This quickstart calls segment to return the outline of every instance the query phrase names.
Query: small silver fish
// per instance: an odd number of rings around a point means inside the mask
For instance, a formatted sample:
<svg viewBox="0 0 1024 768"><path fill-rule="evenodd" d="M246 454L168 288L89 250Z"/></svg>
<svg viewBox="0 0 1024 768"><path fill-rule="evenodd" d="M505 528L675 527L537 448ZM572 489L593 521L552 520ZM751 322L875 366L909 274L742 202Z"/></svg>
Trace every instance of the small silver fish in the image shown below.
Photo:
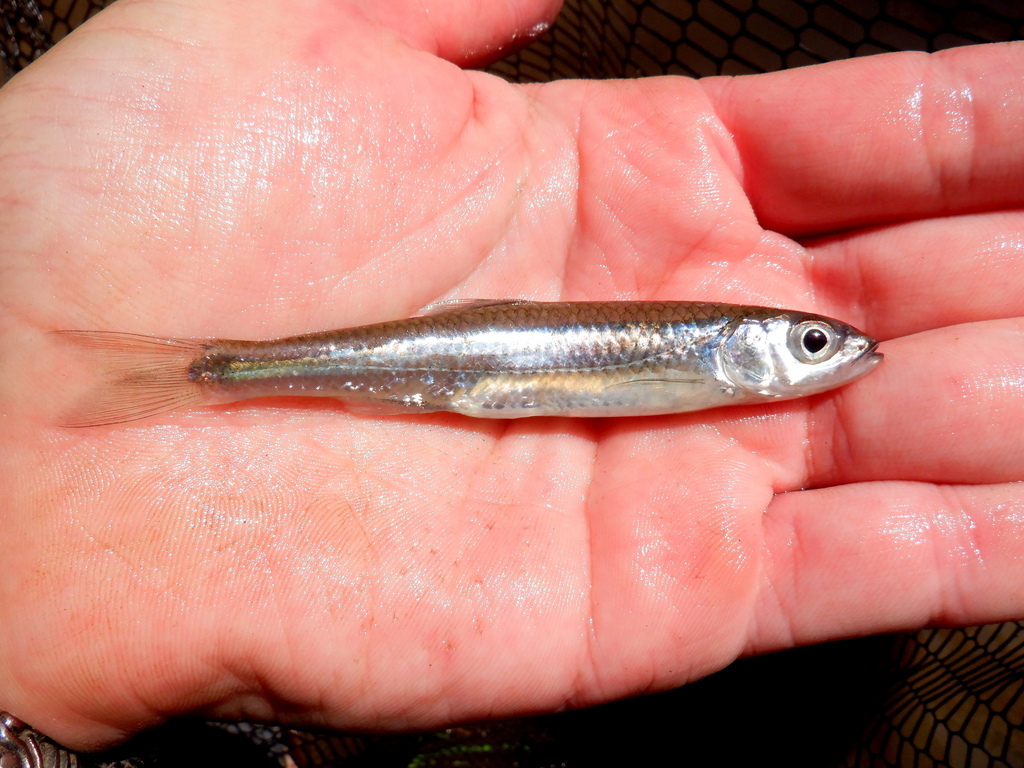
<svg viewBox="0 0 1024 768"><path fill-rule="evenodd" d="M267 341L163 338L93 331L58 331L79 345L100 353L101 383L64 422L64 426L81 427L128 422L177 408L281 395L335 397L355 411L395 414L446 411L484 418L517 418L531 416L609 417L665 414L802 397L832 389L866 375L882 358L875 340L837 320L807 313L758 307L688 302L604 302L548 303L491 300L447 303L419 317Z"/></svg>

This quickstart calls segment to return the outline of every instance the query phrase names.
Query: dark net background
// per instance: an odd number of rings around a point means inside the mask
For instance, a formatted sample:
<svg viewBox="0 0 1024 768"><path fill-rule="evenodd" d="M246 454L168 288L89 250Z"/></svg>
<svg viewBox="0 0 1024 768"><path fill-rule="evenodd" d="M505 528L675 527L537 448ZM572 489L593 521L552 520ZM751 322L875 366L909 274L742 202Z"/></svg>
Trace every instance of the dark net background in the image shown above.
<svg viewBox="0 0 1024 768"><path fill-rule="evenodd" d="M740 661L718 674L677 691L562 715L452 728L435 733L387 737L310 733L268 725L179 721L145 735L112 754L78 757L79 763L127 766L467 766L756 766L767 762L790 766L973 766L1024 766L1024 622L848 641ZM536 43L490 68L510 81L539 82L568 77L604 78L675 74L695 76L756 73L897 50L933 51L960 45L1021 39L1024 28L1024 0L960 2L953 0L568 0L556 24ZM4 81L109 2L102 0L0 0L0 82Z"/></svg>

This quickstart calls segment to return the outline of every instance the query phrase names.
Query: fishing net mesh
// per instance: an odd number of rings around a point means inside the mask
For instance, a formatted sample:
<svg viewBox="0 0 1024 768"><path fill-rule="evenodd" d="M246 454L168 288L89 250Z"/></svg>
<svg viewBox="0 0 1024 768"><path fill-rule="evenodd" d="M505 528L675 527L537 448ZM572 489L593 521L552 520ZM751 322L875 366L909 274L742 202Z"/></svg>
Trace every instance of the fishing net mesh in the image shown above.
<svg viewBox="0 0 1024 768"><path fill-rule="evenodd" d="M679 745L679 764L707 762L682 744L705 743L720 765L747 764L785 749L785 765L929 768L933 766L1024 766L1024 624L1010 623L957 630L931 630L890 638L877 658L864 711L853 717L859 733L802 756L797 744L765 740L742 751L730 734L740 737L755 719L772 718L770 711L745 714L740 701L721 730L724 747L714 751L714 731L686 732L686 714L701 711L701 705L675 697L649 700L642 724L622 709L616 710L620 734L602 719L600 736L594 736L584 713L578 713L571 728L555 719L512 721L402 737L363 737L307 732L252 724L208 724L219 731L258 745L268 765L294 766L417 765L509 766L592 765L594 750L581 747L581 740L597 739L602 750L611 749L612 737L627 745L616 753L643 765L644 744ZM604 78L674 74L697 76L756 73L896 50L934 51L959 45L1022 39L1024 3L1017 0L660 0L568 0L558 20L540 40L491 67L491 72L517 82L540 82L569 77ZM0 0L0 83L21 69L112 0ZM200 736L186 739L156 735L131 752L80 759L84 762L124 766L195 764ZM836 680L836 702L848 697L836 668L803 672ZM667 735L649 726L667 708L674 726ZM715 676L691 688L703 697L714 696ZM759 665L773 661L749 660L742 673L757 680ZM772 696L759 693L758 701L788 717ZM224 758L223 765L241 764L241 748ZM824 743L805 733L802 742ZM863 647L878 655L877 642Z"/></svg>

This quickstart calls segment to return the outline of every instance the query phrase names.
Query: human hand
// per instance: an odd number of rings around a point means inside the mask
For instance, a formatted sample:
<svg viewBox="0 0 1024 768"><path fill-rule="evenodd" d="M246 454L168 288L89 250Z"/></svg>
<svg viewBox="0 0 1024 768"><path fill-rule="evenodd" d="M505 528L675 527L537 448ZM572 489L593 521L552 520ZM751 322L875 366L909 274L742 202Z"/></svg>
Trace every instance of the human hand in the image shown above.
<svg viewBox="0 0 1024 768"><path fill-rule="evenodd" d="M262 3L120 0L0 91L0 391L5 562L0 581L0 705L72 748L98 747L182 711L359 729L404 728L581 705L682 684L748 654L840 637L941 623L970 624L1022 615L1024 487L1024 340L1021 200L1024 48L1011 45L881 57L738 80L663 79L518 87L447 62L477 63L552 13L552 2L424 3ZM73 431L54 426L73 371L45 332L66 327L178 336L271 337L405 316L434 300L459 296L551 299L703 299L809 309L847 321L886 341L884 365L851 387L800 401L652 419L477 421L449 415L368 419L329 401L271 401L177 412L135 424Z"/></svg>

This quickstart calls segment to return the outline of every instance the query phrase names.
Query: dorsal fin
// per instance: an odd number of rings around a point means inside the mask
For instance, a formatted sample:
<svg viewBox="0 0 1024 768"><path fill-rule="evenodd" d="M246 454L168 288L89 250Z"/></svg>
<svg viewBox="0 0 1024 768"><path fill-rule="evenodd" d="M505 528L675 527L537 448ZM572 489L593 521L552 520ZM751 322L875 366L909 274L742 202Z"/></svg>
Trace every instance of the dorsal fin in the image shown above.
<svg viewBox="0 0 1024 768"><path fill-rule="evenodd" d="M424 307L418 312L418 316L430 316L451 311L477 309L494 306L527 304L534 303L528 300L518 299L458 299L448 300L432 303Z"/></svg>

